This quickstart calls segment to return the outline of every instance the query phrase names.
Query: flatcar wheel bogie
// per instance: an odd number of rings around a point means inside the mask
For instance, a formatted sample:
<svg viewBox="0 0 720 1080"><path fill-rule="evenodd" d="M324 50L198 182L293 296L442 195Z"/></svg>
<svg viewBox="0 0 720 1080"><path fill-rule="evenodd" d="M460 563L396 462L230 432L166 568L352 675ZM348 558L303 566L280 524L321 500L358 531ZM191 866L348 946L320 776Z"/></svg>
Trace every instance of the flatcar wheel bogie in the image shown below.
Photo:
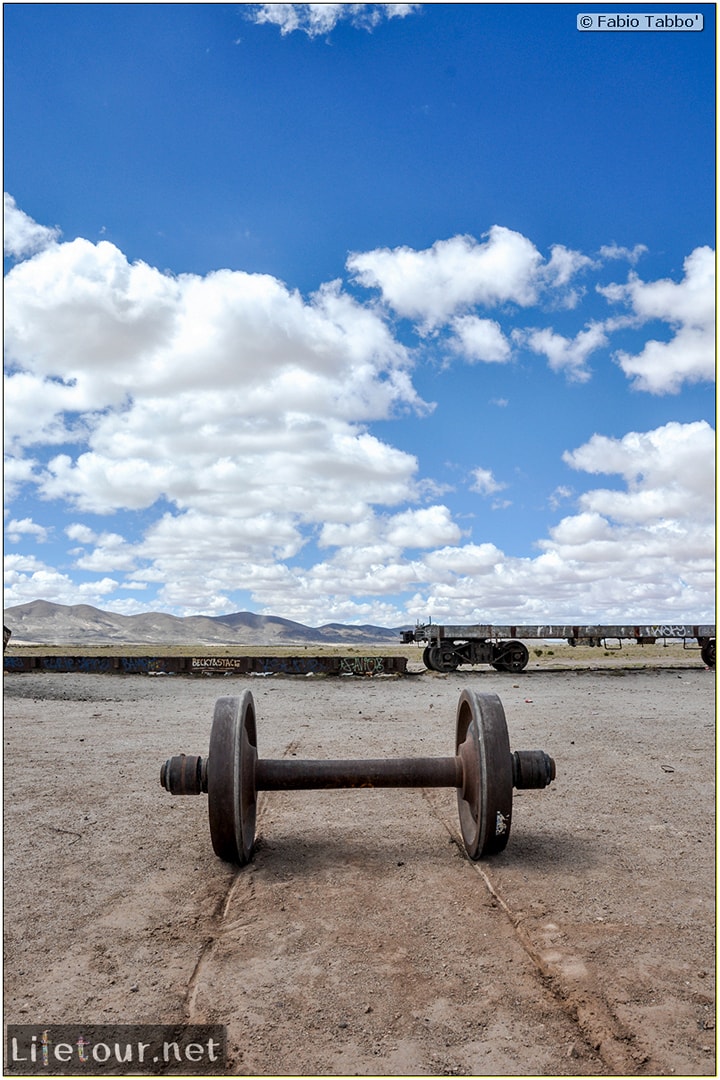
<svg viewBox="0 0 720 1080"><path fill-rule="evenodd" d="M528 664L529 658L529 653L525 645L521 641L499 642L495 647L495 658L492 662L492 666L495 670L516 673L522 672Z"/></svg>
<svg viewBox="0 0 720 1080"><path fill-rule="evenodd" d="M456 670L460 664L460 658L453 648L442 648L440 651L440 658L441 670L447 672L451 672Z"/></svg>
<svg viewBox="0 0 720 1080"><path fill-rule="evenodd" d="M516 673L522 672L528 664L529 658L529 653L525 645L521 642L513 642L507 665L507 670Z"/></svg>
<svg viewBox="0 0 720 1080"><path fill-rule="evenodd" d="M423 653L423 662L428 669L441 673L450 673L455 671L462 662L462 658L456 651L454 646L445 644L447 645L435 645L426 647Z"/></svg>

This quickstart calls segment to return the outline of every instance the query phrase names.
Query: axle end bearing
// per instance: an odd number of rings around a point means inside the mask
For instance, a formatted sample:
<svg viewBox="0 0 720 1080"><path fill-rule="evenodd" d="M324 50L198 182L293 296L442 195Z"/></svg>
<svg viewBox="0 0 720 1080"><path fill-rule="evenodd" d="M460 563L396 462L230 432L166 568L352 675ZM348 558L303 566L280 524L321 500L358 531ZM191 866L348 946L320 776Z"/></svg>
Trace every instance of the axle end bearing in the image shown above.
<svg viewBox="0 0 720 1080"><path fill-rule="evenodd" d="M541 789L546 787L555 779L556 773L554 760L542 751L515 751L512 755L513 785L516 789Z"/></svg>
<svg viewBox="0 0 720 1080"><path fill-rule="evenodd" d="M161 786L174 795L196 795L207 791L207 762L199 756L181 754L170 758L164 763L161 769Z"/></svg>

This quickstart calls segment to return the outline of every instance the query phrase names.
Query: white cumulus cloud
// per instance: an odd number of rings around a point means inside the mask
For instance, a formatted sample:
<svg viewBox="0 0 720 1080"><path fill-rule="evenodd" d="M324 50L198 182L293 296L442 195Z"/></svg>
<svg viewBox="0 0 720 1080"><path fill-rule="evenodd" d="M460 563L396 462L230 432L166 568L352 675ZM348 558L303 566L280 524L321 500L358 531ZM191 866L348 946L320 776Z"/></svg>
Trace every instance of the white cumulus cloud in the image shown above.
<svg viewBox="0 0 720 1080"><path fill-rule="evenodd" d="M672 422L650 431L629 433L621 439L598 435L564 456L568 465L582 473L620 476L625 486L619 489L597 488L579 498L577 512L568 514L538 543L539 555L525 558L511 557L491 545L449 546L427 554L416 568L418 588L407 608L411 617L439 622L469 623L506 621L534 623L541 621L585 621L610 622L649 618L714 621L713 594L715 562L714 507L714 431L705 421L686 424ZM565 487L554 494L565 499L571 494Z"/></svg>
<svg viewBox="0 0 720 1080"><path fill-rule="evenodd" d="M453 319L451 325L455 336L450 339L450 347L469 362L504 363L511 358L511 345L497 322L489 319L483 319L473 315L463 315Z"/></svg>
<svg viewBox="0 0 720 1080"><path fill-rule="evenodd" d="M581 331L572 339L567 338L548 328L526 331L517 337L523 339L532 351L547 358L550 368L554 371L564 373L570 381L585 382L592 376L587 364L588 358L593 352L607 344L608 340L602 324L591 323L587 328Z"/></svg>
<svg viewBox="0 0 720 1080"><path fill-rule="evenodd" d="M544 276L555 285L567 285L576 274L595 265L593 259L579 252L558 244L551 247L551 258L543 270Z"/></svg>
<svg viewBox="0 0 720 1080"><path fill-rule="evenodd" d="M462 532L452 519L450 510L446 506L438 505L430 507L406 511L395 516L389 523L387 534L388 541L397 549L418 548L429 549L439 545L459 541Z"/></svg>
<svg viewBox="0 0 720 1080"><path fill-rule="evenodd" d="M271 276L231 271L173 277L143 263L131 263L113 244L80 240L50 245L10 270L6 279L6 403L9 482L34 485L39 495L94 514L149 509L163 500L169 509L146 527L142 540L128 545L118 533L90 530L79 519L67 530L79 571L130 574L136 583L161 582L163 602L220 611L232 590L282 587L290 592L298 585L281 562L295 557L319 527L357 523L380 507L399 506L417 497L417 459L366 430L368 422L427 409L411 385L412 358L379 314L344 292L339 282L325 283L308 299ZM445 542L460 537L446 510L420 522ZM31 448L62 445L42 463L27 456ZM197 577L203 557L214 569Z"/></svg>
<svg viewBox="0 0 720 1080"><path fill-rule="evenodd" d="M365 287L380 289L383 301L400 315L416 321L425 333L448 322L454 315L466 313L474 306L494 307L506 303L527 307L536 303L547 290L553 290L554 302L573 307L578 294L568 287L573 277L592 264L592 259L557 244L551 250L551 258L546 262L532 241L520 233L500 225L493 225L480 242L470 235L460 235L435 242L431 248L419 251L406 246L351 254L346 264L357 283Z"/></svg>
<svg viewBox="0 0 720 1080"><path fill-rule="evenodd" d="M617 359L624 372L631 377L635 388L657 394L677 393L684 383L715 380L715 304L716 296L714 251L706 246L697 248L684 260L684 279L678 283L669 278L645 283L633 272L625 285L613 284L598 290L609 300L624 303L630 307L638 324L643 324L651 320L661 320L672 328L674 335L669 341L649 340L639 354L633 355L623 351L617 352Z"/></svg>
<svg viewBox="0 0 720 1080"><path fill-rule="evenodd" d="M205 276L172 277L142 263L130 264L114 245L76 240L41 252L11 270L6 279L6 348L11 370L5 387L11 446L17 459L29 445L75 440L82 447L77 456L64 452L51 459L39 479L44 497L65 499L86 510L139 509L164 496L180 508L207 511L242 505L246 513L269 511L326 521L346 514L349 504L396 503L411 494L416 460L365 431L363 423L393 415L398 409L424 410L410 379L411 358L378 314L356 302L335 283L324 285L307 301L271 276L222 271Z"/></svg>
<svg viewBox="0 0 720 1080"><path fill-rule="evenodd" d="M400 315L420 321L428 328L444 323L458 310L480 303L490 306L510 300L524 307L534 302L537 296L536 275L543 259L533 244L519 233L500 226L493 226L483 244L468 235L438 241L429 249L419 251L406 247L351 254L347 262L348 268L362 286L379 288L385 301Z"/></svg>
<svg viewBox="0 0 720 1080"><path fill-rule="evenodd" d="M650 525L671 519L682 532L692 523L710 524L714 519L715 478L713 465L715 458L715 432L705 420L684 424L673 421L649 432L631 432L618 439L596 434L583 446L563 456L571 467L590 473L621 475L627 484L626 490L597 489L580 497L580 505L587 510L616 522Z"/></svg>
<svg viewBox="0 0 720 1080"><path fill-rule="evenodd" d="M565 455L565 465L587 476L613 475L617 483L592 486L577 498L560 483L548 501L568 512L538 540L533 556L515 558L456 521L441 482L418 476L419 459L371 432L370 423L427 411L412 383L414 352L395 335L387 308L416 321L420 333L452 344L467 360L501 364L519 342L547 357L552 368L583 379L593 350L605 347L612 320L588 324L573 337L534 329L507 336L501 323L510 305L525 308L549 296L569 304L577 276L589 268L585 257L556 245L547 260L520 234L496 226L481 242L459 236L418 252L408 248L353 255L348 264L361 284L381 288L382 302L360 302L334 280L305 297L270 275L225 270L205 275L172 275L127 259L113 244L48 237L5 277L8 541L27 544L52 539L37 502L28 514L32 493L74 511L56 567L11 551L7 561L7 605L43 598L61 603L87 602L128 613L153 605L182 614L231 611L239 590L251 596L254 609L316 624L338 620L396 625L428 616L449 622L709 618L714 592L714 432L705 422L676 423L615 438L599 433ZM708 249L698 249L687 261L684 280L609 286L607 298L626 305L625 325L664 319L676 332L708 332ZM480 465L467 480L473 492L491 499L506 486ZM497 309L492 320L473 310L482 305ZM96 514L107 515L108 527L98 527ZM21 510L11 508L17 494L24 496Z"/></svg>
<svg viewBox="0 0 720 1080"><path fill-rule="evenodd" d="M17 542L24 536L32 537L38 542L43 542L47 540L49 535L48 528L35 522L31 518L27 517L22 519L12 519L5 525L5 532L8 539L12 542Z"/></svg>
<svg viewBox="0 0 720 1080"><path fill-rule="evenodd" d="M601 246L599 254L603 259L614 260L625 260L634 265L648 250L647 246L643 244L637 244L631 249L624 246L615 243Z"/></svg>
<svg viewBox="0 0 720 1080"><path fill-rule="evenodd" d="M419 9L422 4L315 3L272 3L252 5L247 17L259 24L271 24L277 26L283 36L296 31L301 31L311 38L328 34L338 22L346 20L356 27L371 31L384 19L403 18Z"/></svg>
<svg viewBox="0 0 720 1080"><path fill-rule="evenodd" d="M23 258L36 252L56 242L60 235L60 230L56 228L50 228L39 224L23 211L17 207L15 199L5 191L4 196L4 255L15 258Z"/></svg>
<svg viewBox="0 0 720 1080"><path fill-rule="evenodd" d="M488 495L496 493L508 486L505 483L497 481L490 470L480 467L473 469L472 478L471 490L483 495Z"/></svg>
<svg viewBox="0 0 720 1080"><path fill-rule="evenodd" d="M70 605L86 603L102 607L108 596L116 590L119 584L116 579L106 577L88 582L78 582L70 575L59 571L34 557L15 553L5 555L4 569L5 603L9 606L30 602L39 598L51 602Z"/></svg>

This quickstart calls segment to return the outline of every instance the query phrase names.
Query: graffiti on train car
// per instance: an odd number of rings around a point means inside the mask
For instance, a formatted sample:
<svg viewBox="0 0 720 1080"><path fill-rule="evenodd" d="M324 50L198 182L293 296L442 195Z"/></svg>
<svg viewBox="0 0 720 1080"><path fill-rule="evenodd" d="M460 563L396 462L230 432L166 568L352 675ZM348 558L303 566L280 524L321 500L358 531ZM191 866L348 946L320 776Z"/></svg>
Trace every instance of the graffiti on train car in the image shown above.
<svg viewBox="0 0 720 1080"><path fill-rule="evenodd" d="M282 656L270 657L197 657L98 656L15 656L4 654L4 671L12 672L40 671L62 673L166 675L186 674L207 675L255 674L260 675L368 675L406 672L407 660L403 657Z"/></svg>
<svg viewBox="0 0 720 1080"><path fill-rule="evenodd" d="M17 656L4 656L4 671L15 671L19 672L27 670L27 664L25 658Z"/></svg>
<svg viewBox="0 0 720 1080"><path fill-rule="evenodd" d="M26 672L34 670L58 673L111 674L133 674L166 673L169 666L177 666L178 661L165 658L152 658L144 656L100 657L94 656L4 656L4 670L10 672Z"/></svg>
<svg viewBox="0 0 720 1080"><path fill-rule="evenodd" d="M323 666L323 658L317 657L273 657L262 660L262 667L253 669L263 673L296 674L304 675L316 674L322 671L326 672L331 669L332 663Z"/></svg>
<svg viewBox="0 0 720 1080"><path fill-rule="evenodd" d="M111 658L107 657L77 656L50 656L42 658L42 666L44 671L91 673L106 673L113 670L113 664Z"/></svg>
<svg viewBox="0 0 720 1080"><path fill-rule="evenodd" d="M330 673L335 665L334 659L315 657L279 657L193 657L190 666L191 673L214 674L240 673L305 675L323 672Z"/></svg>
<svg viewBox="0 0 720 1080"><path fill-rule="evenodd" d="M382 657L344 657L340 659L340 674L365 675L383 674L385 670L385 663Z"/></svg>
<svg viewBox="0 0 720 1080"><path fill-rule="evenodd" d="M146 674L150 671L158 671L164 669L164 660L146 657L121 657L119 667L124 673L131 674Z"/></svg>
<svg viewBox="0 0 720 1080"><path fill-rule="evenodd" d="M191 670L228 670L237 669L241 671L246 671L248 664L247 658L239 657L193 657L191 661Z"/></svg>

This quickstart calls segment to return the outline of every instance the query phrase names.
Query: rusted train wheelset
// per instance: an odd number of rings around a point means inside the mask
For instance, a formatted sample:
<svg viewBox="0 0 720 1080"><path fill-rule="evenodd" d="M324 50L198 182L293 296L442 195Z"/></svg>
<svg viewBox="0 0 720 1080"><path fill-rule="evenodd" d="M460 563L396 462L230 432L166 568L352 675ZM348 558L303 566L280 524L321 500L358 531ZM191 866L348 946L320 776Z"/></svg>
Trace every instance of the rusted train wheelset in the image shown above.
<svg viewBox="0 0 720 1080"><path fill-rule="evenodd" d="M255 833L257 796L259 791L394 787L450 787L456 789L461 832L468 856L477 859L501 852L508 844L512 815L513 789L544 788L555 779L555 762L543 751L511 751L503 706L498 696L465 690L460 695L456 718L455 755L436 758L321 760L261 759L257 751L256 712L252 694L247 690L242 697L222 697L216 701L207 758L182 754L168 759L161 768L161 785L175 796L207 793L211 840L215 853L225 861L244 866L252 856Z"/></svg>

